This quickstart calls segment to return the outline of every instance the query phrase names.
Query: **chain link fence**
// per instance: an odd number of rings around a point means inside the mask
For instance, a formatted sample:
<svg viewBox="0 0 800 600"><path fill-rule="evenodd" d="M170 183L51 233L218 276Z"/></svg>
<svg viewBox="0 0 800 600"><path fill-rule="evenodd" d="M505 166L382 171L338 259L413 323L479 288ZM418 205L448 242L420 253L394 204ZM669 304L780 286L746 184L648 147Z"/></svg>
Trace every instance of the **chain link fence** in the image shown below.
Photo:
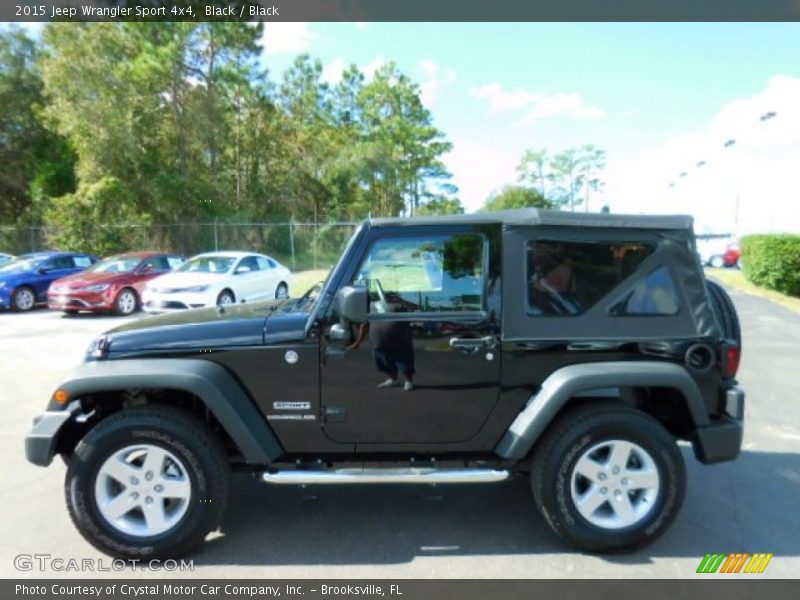
<svg viewBox="0 0 800 600"><path fill-rule="evenodd" d="M180 253L189 256L209 251L240 250L269 254L294 270L329 268L335 263L359 223L352 222L311 223L291 221L271 223L186 223L141 225L119 224L101 224L93 226L114 229L126 242L126 251L157 250ZM26 226L0 226L0 252L19 254L41 250L53 249L53 241L59 233L58 227ZM58 248L64 250L87 250L83 248Z"/></svg>

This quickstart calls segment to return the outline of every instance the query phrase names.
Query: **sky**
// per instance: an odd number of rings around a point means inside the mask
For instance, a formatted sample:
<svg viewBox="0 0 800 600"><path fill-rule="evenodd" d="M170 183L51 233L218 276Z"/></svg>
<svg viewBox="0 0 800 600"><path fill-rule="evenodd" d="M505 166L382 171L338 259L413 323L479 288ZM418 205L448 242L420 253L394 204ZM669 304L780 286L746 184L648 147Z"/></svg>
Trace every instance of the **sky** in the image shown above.
<svg viewBox="0 0 800 600"><path fill-rule="evenodd" d="M682 24L394 23L266 23L264 32L262 61L275 81L298 54L307 53L322 60L325 79L334 84L348 64L355 63L369 74L389 59L420 84L423 101L453 147L444 159L467 211L477 210L494 190L517 181L516 167L525 149L546 149L550 154L589 143L607 151L604 192L592 197L588 209L595 211L608 204L612 212L647 213L688 213L695 216L697 232L800 231L800 194L797 174L800 167L800 23L745 24L697 23ZM762 122L760 116L774 111L773 118ZM732 138L737 142L726 149L723 144Z"/></svg>

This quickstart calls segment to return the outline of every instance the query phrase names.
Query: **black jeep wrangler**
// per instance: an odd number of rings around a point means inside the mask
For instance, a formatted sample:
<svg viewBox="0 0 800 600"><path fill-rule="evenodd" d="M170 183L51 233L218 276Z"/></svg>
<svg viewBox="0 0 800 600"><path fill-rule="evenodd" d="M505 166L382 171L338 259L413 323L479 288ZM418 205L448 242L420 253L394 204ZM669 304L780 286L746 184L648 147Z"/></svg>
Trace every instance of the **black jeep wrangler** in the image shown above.
<svg viewBox="0 0 800 600"><path fill-rule="evenodd" d="M76 528L97 548L116 557L168 557L189 551L217 527L225 507L231 471L247 471L272 484L499 482L516 473L530 473L534 501L557 534L577 547L594 551L625 549L655 540L676 517L684 496L686 474L678 440L690 441L697 459L706 464L735 459L742 441L744 397L735 380L741 345L738 320L731 301L720 287L705 280L698 262L690 217L575 214L533 210L413 219L373 219L360 226L325 282L295 299L196 310L135 321L108 332L90 345L85 360L56 391L26 440L27 459L46 466L57 453L67 462L65 497Z"/></svg>

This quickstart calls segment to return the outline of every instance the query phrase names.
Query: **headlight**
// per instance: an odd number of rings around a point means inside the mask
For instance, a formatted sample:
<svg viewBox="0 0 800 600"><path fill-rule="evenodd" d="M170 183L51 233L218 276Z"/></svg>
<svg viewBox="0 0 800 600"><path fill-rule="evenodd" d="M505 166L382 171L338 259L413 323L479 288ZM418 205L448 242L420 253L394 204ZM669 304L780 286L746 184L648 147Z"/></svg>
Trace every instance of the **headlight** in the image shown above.
<svg viewBox="0 0 800 600"><path fill-rule="evenodd" d="M84 291L95 292L101 292L106 290L111 286L108 284L99 284L87 286L82 288Z"/></svg>
<svg viewBox="0 0 800 600"><path fill-rule="evenodd" d="M86 353L87 357L98 359L104 358L107 354L110 346L110 341L106 336L101 336L92 341L92 342L87 349Z"/></svg>
<svg viewBox="0 0 800 600"><path fill-rule="evenodd" d="M207 285L199 285L201 286L196 286L176 289L175 291L180 292L202 292L207 290L211 286Z"/></svg>

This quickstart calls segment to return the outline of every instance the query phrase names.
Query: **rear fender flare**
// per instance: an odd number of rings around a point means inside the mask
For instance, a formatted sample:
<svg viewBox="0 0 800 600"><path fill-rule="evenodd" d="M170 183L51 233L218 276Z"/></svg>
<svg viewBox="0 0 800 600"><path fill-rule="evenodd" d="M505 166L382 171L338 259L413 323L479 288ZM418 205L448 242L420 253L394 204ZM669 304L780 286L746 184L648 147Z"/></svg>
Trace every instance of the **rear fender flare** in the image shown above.
<svg viewBox="0 0 800 600"><path fill-rule="evenodd" d="M572 398L592 389L634 386L666 387L678 390L684 398L688 412L695 428L709 425L709 417L700 390L692 377L682 366L672 363L648 361L631 362L596 362L567 366L554 371L543 383L540 388L528 401L495 448L495 453L504 458L520 460L525 457L559 411Z"/></svg>

